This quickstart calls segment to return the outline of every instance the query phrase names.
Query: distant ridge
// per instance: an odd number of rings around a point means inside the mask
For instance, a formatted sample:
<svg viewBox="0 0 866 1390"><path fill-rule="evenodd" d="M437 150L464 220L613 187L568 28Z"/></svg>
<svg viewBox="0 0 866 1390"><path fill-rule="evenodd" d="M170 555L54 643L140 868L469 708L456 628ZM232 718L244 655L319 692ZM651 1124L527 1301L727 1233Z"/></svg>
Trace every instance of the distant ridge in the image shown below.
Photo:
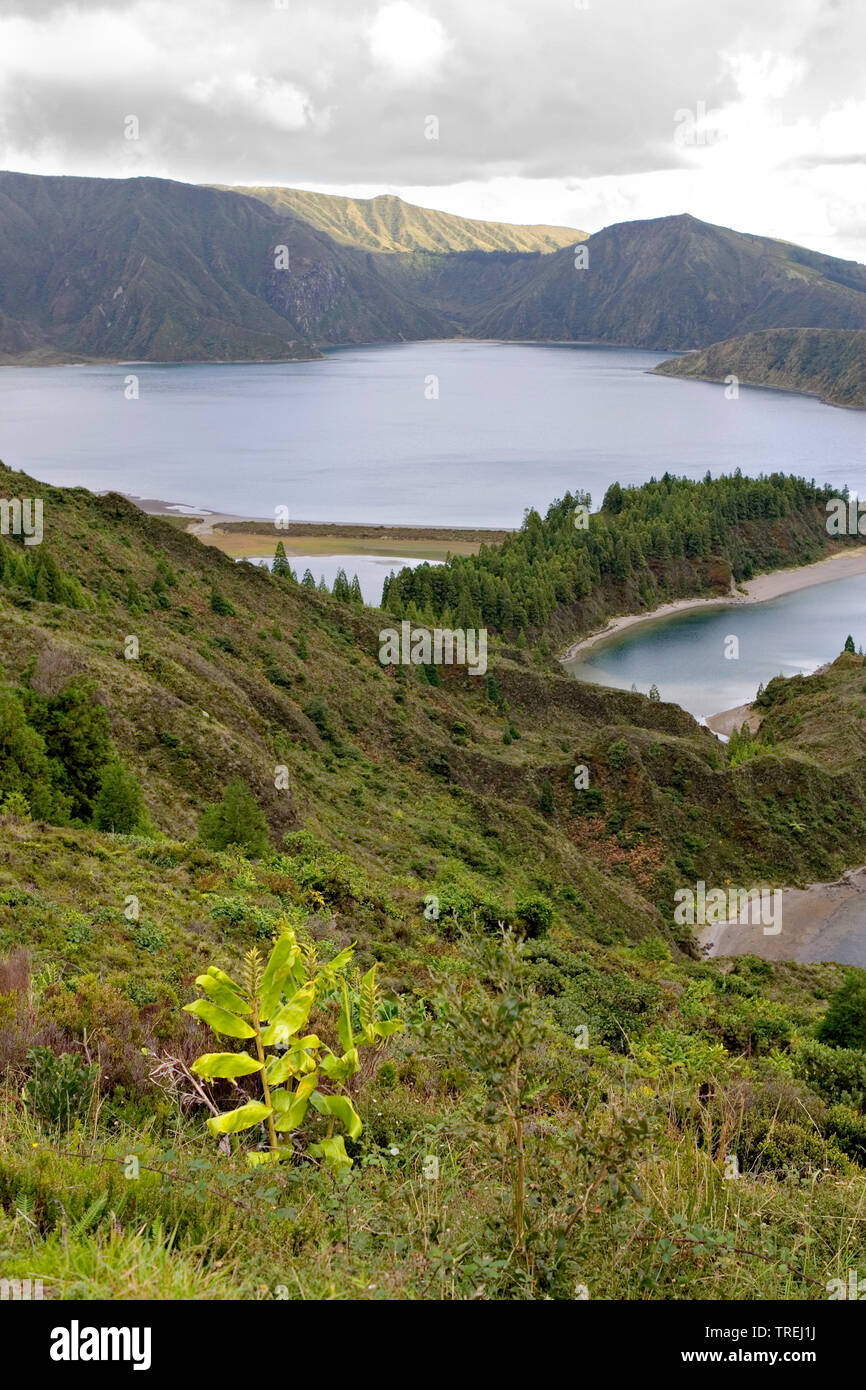
<svg viewBox="0 0 866 1390"><path fill-rule="evenodd" d="M589 237L568 228L531 228L473 221L414 207L395 198L343 199L282 189L232 190L151 178L115 180L0 173L0 364L90 361L249 361L314 359L325 346L454 338L605 343L661 351L699 349L744 334L777 329L866 330L866 267L770 239L736 232L685 215L613 225Z"/></svg>
<svg viewBox="0 0 866 1390"><path fill-rule="evenodd" d="M227 190L258 198L279 210L287 209L343 244L384 252L426 251L440 253L470 251L550 252L586 239L588 233L573 228L544 225L522 225L466 218L445 212L415 206L394 195L383 194L367 200L282 187L241 186Z"/></svg>
<svg viewBox="0 0 866 1390"><path fill-rule="evenodd" d="M807 328L794 328L752 333L711 345L704 350L663 362L655 370L658 374L720 382L733 373L741 383L774 387L818 396L828 403L853 408L866 409L866 331Z"/></svg>

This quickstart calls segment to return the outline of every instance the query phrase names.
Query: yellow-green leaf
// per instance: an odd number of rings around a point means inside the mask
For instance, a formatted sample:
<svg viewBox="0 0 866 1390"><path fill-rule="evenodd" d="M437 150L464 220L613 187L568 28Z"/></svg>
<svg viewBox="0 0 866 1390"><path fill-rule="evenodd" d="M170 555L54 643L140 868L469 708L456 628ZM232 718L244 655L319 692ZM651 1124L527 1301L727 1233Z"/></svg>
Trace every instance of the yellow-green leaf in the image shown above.
<svg viewBox="0 0 866 1390"><path fill-rule="evenodd" d="M315 1087L317 1077L315 1073L302 1079L294 1091L284 1090L273 1092L271 1096L274 1107L274 1126L280 1132L286 1132L298 1128L304 1119L308 1107L311 1094Z"/></svg>
<svg viewBox="0 0 866 1390"><path fill-rule="evenodd" d="M242 1038L254 1037L255 1033L252 1027L234 1014L210 1001L201 999L184 1006L185 1011L198 1016L216 1032L229 1037Z"/></svg>
<svg viewBox="0 0 866 1390"><path fill-rule="evenodd" d="M202 1055L192 1064L191 1071L207 1080L219 1078L232 1080L238 1077L249 1075L261 1070L262 1064L243 1052L238 1053L215 1053Z"/></svg>
<svg viewBox="0 0 866 1390"><path fill-rule="evenodd" d="M262 977L259 993L259 1015L262 1021L268 1020L279 1004L285 985L290 981L296 966L301 962L301 955L294 932L289 929L283 931L274 946ZM301 983L299 979L291 981L295 987Z"/></svg>
<svg viewBox="0 0 866 1390"><path fill-rule="evenodd" d="M208 1119L207 1126L212 1134L225 1134L236 1133L250 1128L264 1121L272 1112L272 1108L257 1101L252 1101L236 1109Z"/></svg>
<svg viewBox="0 0 866 1390"><path fill-rule="evenodd" d="M345 948L329 961L323 963L320 967L320 973L326 975L333 975L343 970L351 961L354 953L355 942Z"/></svg>
<svg viewBox="0 0 866 1390"><path fill-rule="evenodd" d="M262 1033L262 1041L267 1046L288 1045L293 1037L307 1021L315 998L315 985L309 981L293 997L274 1014L267 1029Z"/></svg>
<svg viewBox="0 0 866 1390"><path fill-rule="evenodd" d="M251 1014L251 1009L249 1004L241 994L232 989L222 981L209 974L197 976L195 982L210 999L220 1007L237 1014Z"/></svg>
<svg viewBox="0 0 866 1390"><path fill-rule="evenodd" d="M352 1160L346 1152L344 1140L342 1134L324 1139L318 1143L310 1145L309 1152L313 1157L322 1157L334 1170L348 1169L352 1167Z"/></svg>
<svg viewBox="0 0 866 1390"><path fill-rule="evenodd" d="M361 1120L348 1097L341 1095L324 1095L316 1090L311 1098L313 1104L320 1114L334 1115L342 1124L351 1139L357 1139L361 1133L363 1128Z"/></svg>
<svg viewBox="0 0 866 1390"><path fill-rule="evenodd" d="M281 1146L278 1150L255 1151L248 1153L246 1157L247 1165L253 1168L269 1164L277 1164L294 1154L294 1147L289 1144Z"/></svg>
<svg viewBox="0 0 866 1390"><path fill-rule="evenodd" d="M321 1060L320 1065L322 1071L331 1079L342 1084L358 1071L360 1066L360 1060L357 1048L353 1048L351 1051L339 1057L332 1053Z"/></svg>
<svg viewBox="0 0 866 1390"><path fill-rule="evenodd" d="M397 1018L382 1020L377 1020L373 1026L373 1030L375 1034L383 1039L403 1029L404 1023L402 1019Z"/></svg>
<svg viewBox="0 0 866 1390"><path fill-rule="evenodd" d="M351 1009L345 978L341 983L342 989L342 1005L337 1024L338 1034L345 1055L349 1053L354 1049L354 1040L352 1028Z"/></svg>

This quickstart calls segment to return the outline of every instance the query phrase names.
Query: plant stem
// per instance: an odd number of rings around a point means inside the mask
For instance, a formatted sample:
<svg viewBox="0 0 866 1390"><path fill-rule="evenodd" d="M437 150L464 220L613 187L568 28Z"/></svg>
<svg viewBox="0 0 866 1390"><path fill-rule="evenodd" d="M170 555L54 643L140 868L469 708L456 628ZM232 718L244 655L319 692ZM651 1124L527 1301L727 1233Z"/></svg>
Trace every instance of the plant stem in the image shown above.
<svg viewBox="0 0 866 1390"><path fill-rule="evenodd" d="M262 1065L261 1078L264 1096L264 1101L271 1111L267 1118L267 1124L270 1148L272 1152L277 1152L278 1145L276 1132L274 1126L269 1085L265 1073L265 1057L261 1040L261 1031L258 1013L258 998L253 998L253 1025L255 1032L255 1039L257 1056Z"/></svg>

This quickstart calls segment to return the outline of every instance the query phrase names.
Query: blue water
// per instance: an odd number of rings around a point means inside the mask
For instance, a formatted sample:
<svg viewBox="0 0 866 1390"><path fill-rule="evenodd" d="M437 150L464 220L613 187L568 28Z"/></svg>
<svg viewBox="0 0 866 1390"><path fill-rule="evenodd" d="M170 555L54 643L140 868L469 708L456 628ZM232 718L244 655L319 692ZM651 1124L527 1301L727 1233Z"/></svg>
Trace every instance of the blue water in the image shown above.
<svg viewBox="0 0 866 1390"><path fill-rule="evenodd" d="M634 683L644 695L656 683L662 700L677 703L699 718L752 701L759 685L778 675L808 674L840 654L847 635L866 650L866 579L866 575L823 583L760 604L701 609L647 622L598 644L567 665L576 678L628 690ZM738 638L738 658L725 657L727 638Z"/></svg>
<svg viewBox="0 0 866 1390"><path fill-rule="evenodd" d="M593 346L430 342L334 350L320 362L285 364L0 368L0 459L50 483L108 489L246 516L270 517L283 505L293 519L502 526L518 525L527 505L543 509L566 489L586 488L598 505L610 481L639 482L668 470L696 477L739 467L747 474L779 470L850 485L866 495L866 413L829 408L810 398L741 387L738 401L726 400L722 387L648 375L664 354ZM139 400L126 400L123 383L131 372L139 378ZM439 399L425 399L427 377L438 377Z"/></svg>

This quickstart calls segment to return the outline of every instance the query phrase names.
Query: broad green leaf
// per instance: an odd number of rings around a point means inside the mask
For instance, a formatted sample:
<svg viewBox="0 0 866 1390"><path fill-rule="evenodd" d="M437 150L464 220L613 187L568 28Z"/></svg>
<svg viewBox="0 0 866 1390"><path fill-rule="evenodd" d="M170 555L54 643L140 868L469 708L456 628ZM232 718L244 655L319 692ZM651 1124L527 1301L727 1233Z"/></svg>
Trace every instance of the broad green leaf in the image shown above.
<svg viewBox="0 0 866 1390"><path fill-rule="evenodd" d="M301 960L301 952L297 945L294 932L286 930L280 936L275 944L262 977L259 994L260 1017L263 1022L269 1019L279 1004L285 986L295 967Z"/></svg>
<svg viewBox="0 0 866 1390"><path fill-rule="evenodd" d="M241 994L230 988L223 982L209 973L197 977L195 982L199 987L215 1004L231 1012L242 1015L249 1015L251 1011L250 1005Z"/></svg>
<svg viewBox="0 0 866 1390"><path fill-rule="evenodd" d="M351 1017L351 1006L348 995L345 979L341 982L342 990L342 1005L338 1020L338 1034L343 1050L344 1055L350 1053L354 1047L354 1041Z"/></svg>
<svg viewBox="0 0 866 1390"><path fill-rule="evenodd" d="M358 1071L360 1066L360 1060L357 1048L353 1048L351 1051L339 1057L332 1053L321 1060L320 1065L322 1071L331 1079L342 1084Z"/></svg>
<svg viewBox="0 0 866 1390"><path fill-rule="evenodd" d="M303 1121L310 1102L310 1097L315 1087L317 1077L315 1073L302 1079L294 1091L284 1090L273 1092L271 1096L275 1111L274 1119L275 1128L280 1132L286 1132L298 1128Z"/></svg>
<svg viewBox="0 0 866 1390"><path fill-rule="evenodd" d="M354 953L355 942L345 948L329 961L323 962L320 968L320 973L328 976L333 975L343 970L351 961Z"/></svg>
<svg viewBox="0 0 866 1390"><path fill-rule="evenodd" d="M268 1059L265 1070L265 1076L270 1086L279 1086L295 1074L295 1068L292 1061L291 1054L288 1052L280 1056L273 1056Z"/></svg>
<svg viewBox="0 0 866 1390"><path fill-rule="evenodd" d="M314 1070L319 1063L316 1055L323 1045L317 1035L307 1035L295 1041L290 1047L287 1055L291 1057L295 1070L304 1073Z"/></svg>
<svg viewBox="0 0 866 1390"><path fill-rule="evenodd" d="M385 1038L403 1029L404 1027L404 1021L398 1017L393 1019L377 1020L373 1026L375 1034L381 1038Z"/></svg>
<svg viewBox="0 0 866 1390"><path fill-rule="evenodd" d="M315 985L309 981L295 995L273 1015L269 1025L262 1033L262 1041L266 1046L288 1045L292 1038L307 1021L315 998Z"/></svg>
<svg viewBox="0 0 866 1390"><path fill-rule="evenodd" d="M270 1085L279 1085L295 1074L305 1074L316 1069L318 1064L315 1053L323 1045L317 1035L308 1035L303 1038L295 1041L284 1054L269 1058L266 1068L265 1075Z"/></svg>
<svg viewBox="0 0 866 1390"><path fill-rule="evenodd" d="M248 1153L246 1157L248 1166L253 1168L270 1164L278 1164L284 1159L289 1158L294 1152L294 1147L290 1144L282 1146L277 1150L255 1151Z"/></svg>
<svg viewBox="0 0 866 1390"><path fill-rule="evenodd" d="M235 1133L248 1129L265 1120L272 1112L272 1108L257 1101L252 1101L236 1109L208 1119L207 1124L208 1129L214 1134L226 1134Z"/></svg>
<svg viewBox="0 0 866 1390"><path fill-rule="evenodd" d="M344 1139L341 1134L324 1139L318 1143L310 1145L309 1152L313 1157L321 1157L336 1171L352 1168L352 1159L346 1154Z"/></svg>
<svg viewBox="0 0 866 1390"><path fill-rule="evenodd" d="M184 1010L199 1017L217 1033L236 1038L249 1038L255 1036L254 1029L248 1024L234 1014L210 1001L200 999L191 1004L185 1005Z"/></svg>
<svg viewBox="0 0 866 1390"><path fill-rule="evenodd" d="M350 1138L357 1139L361 1133L363 1128L361 1120L348 1097L340 1095L324 1095L316 1090L311 1097L314 1107L322 1114L333 1115L340 1121Z"/></svg>
<svg viewBox="0 0 866 1390"><path fill-rule="evenodd" d="M232 990L236 993L243 995L244 992L241 987L231 979L231 977L218 967L214 966L209 966L207 973L212 977Z"/></svg>
<svg viewBox="0 0 866 1390"><path fill-rule="evenodd" d="M237 1077L249 1075L261 1070L262 1064L244 1052L238 1053L215 1053L202 1055L192 1064L191 1071L208 1080L219 1078L232 1080Z"/></svg>

